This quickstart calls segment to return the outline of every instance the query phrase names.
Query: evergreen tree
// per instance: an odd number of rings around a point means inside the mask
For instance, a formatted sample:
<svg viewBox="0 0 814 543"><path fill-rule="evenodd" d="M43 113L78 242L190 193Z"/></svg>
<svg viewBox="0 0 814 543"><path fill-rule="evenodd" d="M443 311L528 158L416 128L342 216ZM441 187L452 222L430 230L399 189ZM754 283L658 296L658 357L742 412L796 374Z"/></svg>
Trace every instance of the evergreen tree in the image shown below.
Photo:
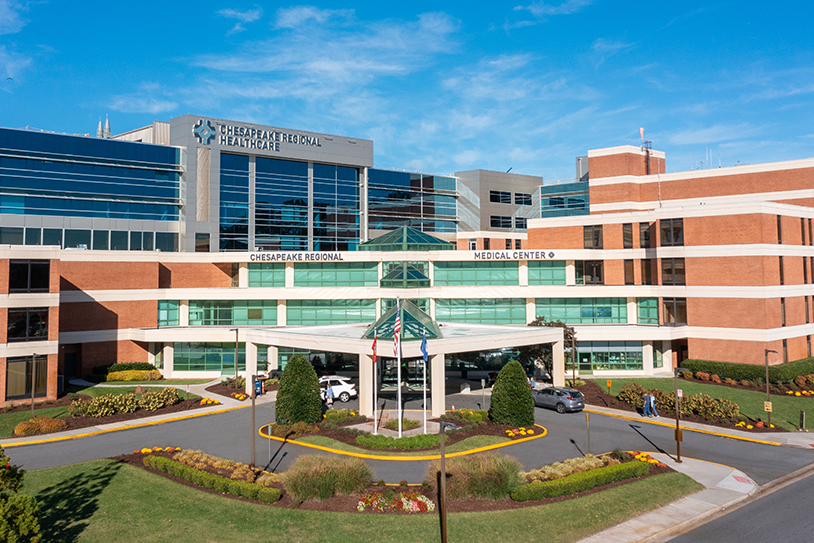
<svg viewBox="0 0 814 543"><path fill-rule="evenodd" d="M309 424L315 424L321 421L322 415L322 402L320 396L319 380L314 369L308 360L301 355L293 355L286 364L281 377L278 390L276 404L276 419L279 424L290 425L299 422L305 422Z"/></svg>
<svg viewBox="0 0 814 543"><path fill-rule="evenodd" d="M36 543L41 541L39 518L39 509L36 499L19 493L23 485L22 481L25 471L10 463L10 459L5 454L0 446L0 541L7 542L25 542Z"/></svg>
<svg viewBox="0 0 814 543"><path fill-rule="evenodd" d="M489 412L490 418L495 424L507 424L515 426L530 426L534 424L534 402L531 390L522 365L515 359L503 366L497 377L493 387Z"/></svg>

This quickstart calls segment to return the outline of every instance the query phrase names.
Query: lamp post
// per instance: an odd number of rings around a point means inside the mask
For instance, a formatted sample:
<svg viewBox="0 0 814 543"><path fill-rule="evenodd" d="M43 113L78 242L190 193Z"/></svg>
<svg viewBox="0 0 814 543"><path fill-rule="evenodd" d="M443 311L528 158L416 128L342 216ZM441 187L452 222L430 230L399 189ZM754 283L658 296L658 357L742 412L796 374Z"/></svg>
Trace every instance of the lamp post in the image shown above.
<svg viewBox="0 0 814 543"><path fill-rule="evenodd" d="M237 384L238 372L238 350L239 342L238 344L239 334L239 328L229 329L235 332L235 359L234 363L235 373L235 381Z"/></svg>
<svg viewBox="0 0 814 543"><path fill-rule="evenodd" d="M439 488L440 489L439 506L441 517L441 531L442 543L447 543L447 533L446 510L445 502L446 484L445 453L445 431L448 426L454 426L441 420L440 425L440 444L441 468Z"/></svg>
<svg viewBox="0 0 814 543"><path fill-rule="evenodd" d="M34 400L35 396L36 376L36 364L37 354L32 352L32 371L31 394L31 419L35 418L34 417Z"/></svg>
<svg viewBox="0 0 814 543"><path fill-rule="evenodd" d="M773 353L777 354L777 351L768 349L764 349L765 370L766 382L766 399L767 405L770 401L769 376L768 354ZM767 411L767 420L769 428L771 428L771 411Z"/></svg>
<svg viewBox="0 0 814 543"><path fill-rule="evenodd" d="M677 380L679 371L683 368L677 367L674 370L675 399L675 418L676 422L675 435L677 456L676 463L682 463L680 455L680 443L682 439L679 420L680 420L680 399L678 393Z"/></svg>
<svg viewBox="0 0 814 543"><path fill-rule="evenodd" d="M256 387L255 385L256 375L251 375L251 391L252 405L251 428L251 463L250 465L253 469L255 466L255 415L256 393ZM271 433L270 428L269 429L269 433Z"/></svg>

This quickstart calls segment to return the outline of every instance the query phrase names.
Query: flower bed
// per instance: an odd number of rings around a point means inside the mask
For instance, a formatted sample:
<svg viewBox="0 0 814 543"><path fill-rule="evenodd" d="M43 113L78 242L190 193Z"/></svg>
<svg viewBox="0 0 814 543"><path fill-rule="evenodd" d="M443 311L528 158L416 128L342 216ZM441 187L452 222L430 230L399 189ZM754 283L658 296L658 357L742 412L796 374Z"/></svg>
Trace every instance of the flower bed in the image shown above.
<svg viewBox="0 0 814 543"><path fill-rule="evenodd" d="M435 508L434 502L422 494L415 490L410 490L403 492L397 492L390 489L383 492L375 492L366 494L359 498L356 511L363 512L367 510L375 512L399 512L401 511L409 513L432 512Z"/></svg>

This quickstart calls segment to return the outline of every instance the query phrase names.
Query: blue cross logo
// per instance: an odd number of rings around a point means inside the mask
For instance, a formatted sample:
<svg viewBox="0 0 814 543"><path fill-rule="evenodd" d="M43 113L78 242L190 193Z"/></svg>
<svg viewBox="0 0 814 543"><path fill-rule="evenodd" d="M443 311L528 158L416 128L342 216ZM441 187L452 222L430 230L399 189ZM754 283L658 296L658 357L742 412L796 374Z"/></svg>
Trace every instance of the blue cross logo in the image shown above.
<svg viewBox="0 0 814 543"><path fill-rule="evenodd" d="M207 145L210 143L211 139L215 137L216 132L208 120L200 119L194 126L192 131L200 144Z"/></svg>

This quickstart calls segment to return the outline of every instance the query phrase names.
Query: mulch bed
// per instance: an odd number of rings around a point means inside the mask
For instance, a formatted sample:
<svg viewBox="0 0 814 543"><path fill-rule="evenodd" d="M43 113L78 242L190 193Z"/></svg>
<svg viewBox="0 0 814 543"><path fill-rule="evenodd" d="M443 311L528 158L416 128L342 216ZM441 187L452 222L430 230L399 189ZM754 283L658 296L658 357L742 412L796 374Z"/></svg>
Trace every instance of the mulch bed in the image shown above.
<svg viewBox="0 0 814 543"><path fill-rule="evenodd" d="M68 424L67 430L71 430L112 423L128 421L161 415L191 411L203 407L200 403L200 399L191 399L187 400L183 400L177 404L152 411L141 409L131 413L117 413L113 415L105 417L72 417L68 416L63 418ZM90 397L82 398L83 395L77 395L84 400Z"/></svg>
<svg viewBox="0 0 814 543"><path fill-rule="evenodd" d="M34 404L35 417L37 414L37 410L42 409L60 407L67 407L71 405L72 401L78 397L86 400L92 398L89 396L80 394L72 398L67 395L63 395L63 396L54 401L39 402ZM5 413L14 413L31 410L31 406L30 402L21 404L9 409L8 407L0 410L0 414Z"/></svg>
<svg viewBox="0 0 814 543"><path fill-rule="evenodd" d="M236 392L241 393L245 393L245 387L236 388L227 386L219 383L206 388L205 391L218 395L233 399L232 393ZM265 387L266 393L277 390L278 388L278 384L270 385ZM250 401L250 396L246 398Z"/></svg>
<svg viewBox="0 0 814 543"><path fill-rule="evenodd" d="M642 415L642 410L618 399L614 396L608 394L606 389L604 389L591 380L587 380L585 385L575 387L584 395L586 404L606 407L629 412L633 414ZM752 433L764 433L785 432L788 431L778 426L774 428L765 427L761 428L755 427L749 431L744 427L736 427L727 419L722 419L718 417L711 419L707 419L697 414L689 416L682 415L679 421L703 424L724 428L740 430ZM664 422L674 421L674 412L660 412L661 417L657 420ZM652 417L647 420L656 420Z"/></svg>
<svg viewBox="0 0 814 543"><path fill-rule="evenodd" d="M753 391L764 393L766 392L765 384L761 386L748 386L742 385L739 381L734 384L729 384L725 382L718 383L711 381L707 381L694 378L688 379L684 378L680 378L679 385L680 386L681 381L685 381L713 385L730 388ZM803 390L812 390L814 387L807 387L803 389L793 386L770 384L769 391L771 395L787 396L786 391L799 392Z"/></svg>
<svg viewBox="0 0 814 543"><path fill-rule="evenodd" d="M282 485L275 485L282 493L282 498L273 504L269 504L221 493L195 485L185 480L148 467L143 462L145 454L131 453L113 457L112 459L138 467L197 490L230 498L279 508L315 511L342 512L361 514L356 509L360 496L364 494L385 491L384 487L372 484L364 493L351 495L336 495L324 501L317 500L307 501L298 505L286 492ZM567 496L524 502L516 502L508 498L497 500L470 498L458 500L446 500L447 512L453 513L462 512L479 512L525 508L570 500L661 474L674 472L672 468L652 465L648 474L642 477L624 480ZM437 492L430 488L416 487L391 487L396 493L413 488L436 503L436 510L430 514L438 514L438 505L439 501ZM364 514L417 514L400 511L396 512L377 512L366 510ZM151 454L172 458L174 453L162 451ZM214 468L209 472L218 473Z"/></svg>

